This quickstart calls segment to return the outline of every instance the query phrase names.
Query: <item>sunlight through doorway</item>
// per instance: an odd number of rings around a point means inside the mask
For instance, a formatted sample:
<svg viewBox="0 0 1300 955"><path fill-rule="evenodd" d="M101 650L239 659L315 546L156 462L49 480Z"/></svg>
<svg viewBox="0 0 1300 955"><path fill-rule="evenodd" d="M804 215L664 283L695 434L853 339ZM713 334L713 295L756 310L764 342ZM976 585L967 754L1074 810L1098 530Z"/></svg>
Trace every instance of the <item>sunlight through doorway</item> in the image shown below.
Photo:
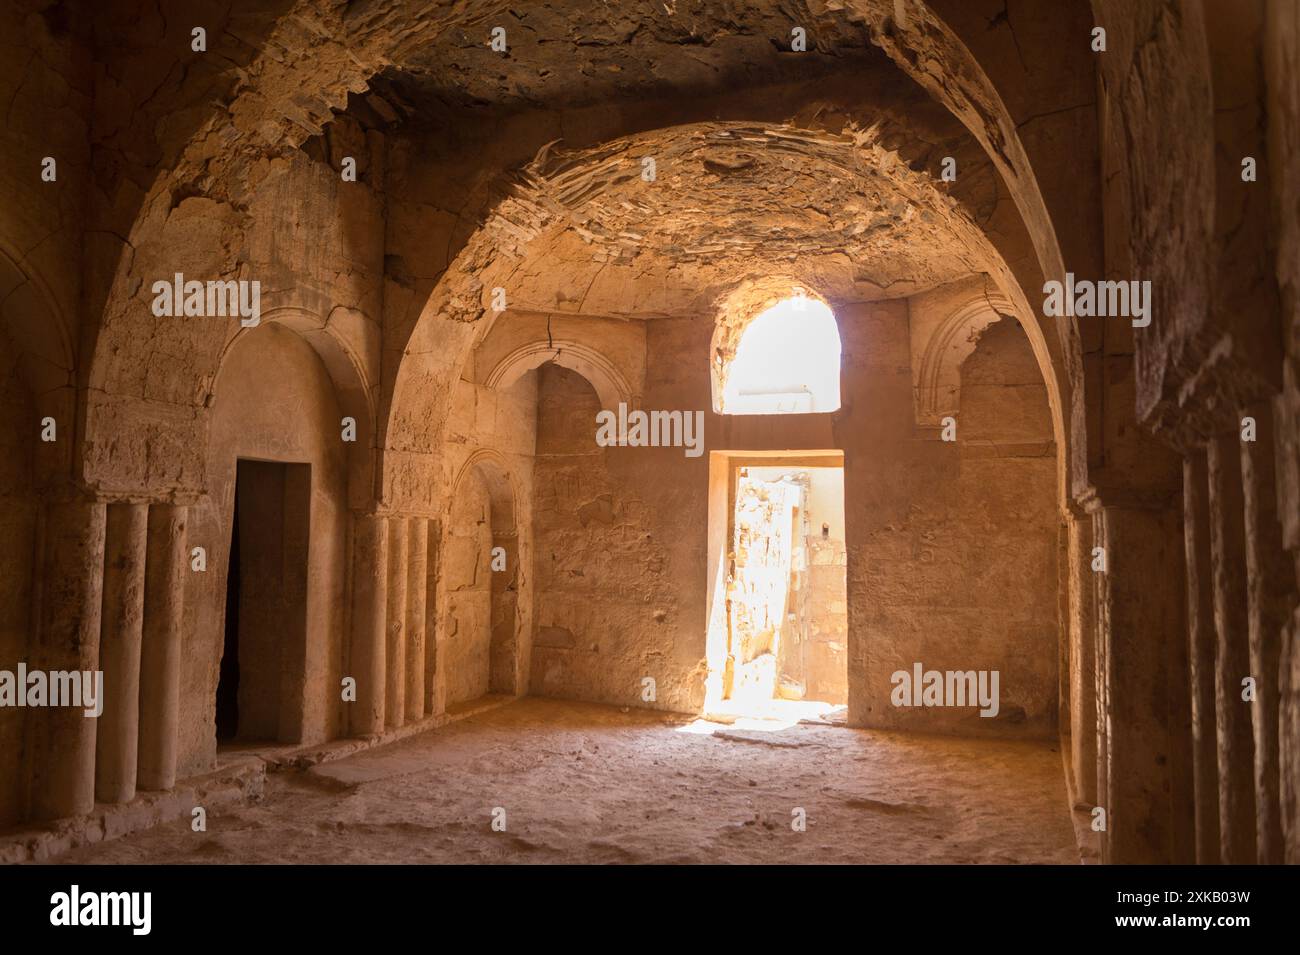
<svg viewBox="0 0 1300 955"><path fill-rule="evenodd" d="M789 725L799 720L842 721L847 700L847 614L843 476L842 460L838 456L730 459L726 500L716 495L713 507L726 506L726 550L719 554L718 596L722 598L712 620L709 688L705 718L726 722L742 720ZM721 528L715 513L710 524Z"/></svg>

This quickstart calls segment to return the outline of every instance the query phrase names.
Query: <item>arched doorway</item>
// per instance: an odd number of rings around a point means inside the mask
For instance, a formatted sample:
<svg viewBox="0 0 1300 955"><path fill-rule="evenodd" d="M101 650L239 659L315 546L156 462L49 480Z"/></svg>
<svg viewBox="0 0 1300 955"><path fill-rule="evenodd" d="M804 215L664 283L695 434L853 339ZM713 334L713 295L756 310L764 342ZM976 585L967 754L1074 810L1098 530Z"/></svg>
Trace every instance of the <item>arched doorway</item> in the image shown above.
<svg viewBox="0 0 1300 955"><path fill-rule="evenodd" d="M491 694L516 694L519 689L519 593L525 569L516 514L518 495L503 459L495 452L483 450L474 453L461 469L451 489L448 517L444 523L442 572L444 644L447 706L451 707Z"/></svg>
<svg viewBox="0 0 1300 955"><path fill-rule="evenodd" d="M709 565L712 605L707 645L706 712L747 717L783 718L841 711L848 701L848 633L843 455L835 448L804 447L798 442L788 449L734 447L711 455L709 505ZM735 292L724 304L713 336L714 409L724 415L792 415L807 420L840 409L841 340L834 312L822 299L809 297L800 286L777 279ZM769 293L783 285L786 295L773 301Z"/></svg>
<svg viewBox="0 0 1300 955"><path fill-rule="evenodd" d="M342 723L335 689L343 675L349 443L340 440L341 407L337 388L317 350L298 333L278 323L268 323L237 336L225 355L214 392L207 458L210 501L194 506L190 517L194 542L203 544L206 571L194 574L195 649L182 664L209 688L212 709L204 715L203 737L220 743L313 742L337 736ZM287 406L301 409L291 423L282 412Z"/></svg>

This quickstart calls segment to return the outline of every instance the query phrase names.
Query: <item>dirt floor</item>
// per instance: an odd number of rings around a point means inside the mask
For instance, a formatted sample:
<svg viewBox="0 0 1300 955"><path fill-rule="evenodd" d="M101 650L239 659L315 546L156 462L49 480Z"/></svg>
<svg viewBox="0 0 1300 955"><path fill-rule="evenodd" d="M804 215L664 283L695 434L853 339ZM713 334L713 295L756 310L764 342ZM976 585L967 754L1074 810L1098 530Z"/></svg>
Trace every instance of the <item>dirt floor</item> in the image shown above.
<svg viewBox="0 0 1300 955"><path fill-rule="evenodd" d="M1063 784L1061 758L1053 744L923 737L803 723L768 732L595 705L528 698L428 733L299 772L272 774L262 803L208 818L207 833L190 832L189 819L61 856L60 861L90 863L567 863L1073 863L1078 861ZM505 809L506 832L492 831L493 808ZM806 832L792 830L795 808L806 810Z"/></svg>

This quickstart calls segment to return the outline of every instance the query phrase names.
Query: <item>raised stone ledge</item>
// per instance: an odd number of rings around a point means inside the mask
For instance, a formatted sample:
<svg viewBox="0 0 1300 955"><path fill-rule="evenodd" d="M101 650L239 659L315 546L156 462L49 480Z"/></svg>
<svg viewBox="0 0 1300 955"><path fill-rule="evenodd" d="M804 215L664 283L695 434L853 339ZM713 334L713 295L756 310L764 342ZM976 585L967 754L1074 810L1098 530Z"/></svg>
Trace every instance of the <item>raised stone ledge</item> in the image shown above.
<svg viewBox="0 0 1300 955"><path fill-rule="evenodd" d="M504 706L515 699L509 695L496 694L451 707L448 711L377 735L341 739L309 747L288 746L234 752L215 771L180 781L175 789L163 792L140 792L131 802L118 805L97 803L94 812L37 826L25 826L0 835L0 864L44 862L83 846L98 843L148 829L189 815L194 807L201 806L210 812L262 799L267 773L304 769L398 741Z"/></svg>

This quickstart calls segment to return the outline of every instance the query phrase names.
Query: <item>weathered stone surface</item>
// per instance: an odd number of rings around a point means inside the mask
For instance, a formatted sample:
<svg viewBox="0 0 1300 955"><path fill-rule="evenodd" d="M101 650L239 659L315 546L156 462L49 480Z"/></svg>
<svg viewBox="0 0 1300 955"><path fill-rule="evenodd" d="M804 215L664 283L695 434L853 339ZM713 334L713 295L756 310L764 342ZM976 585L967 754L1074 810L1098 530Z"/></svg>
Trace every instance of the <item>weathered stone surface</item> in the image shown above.
<svg viewBox="0 0 1300 955"><path fill-rule="evenodd" d="M723 689L736 569L768 567L808 657L770 662L782 694L843 695L852 723L956 733L1069 734L1075 801L1104 803L1114 823L1101 848L1111 861L1172 861L1261 860L1300 859L1297 578L1300 567L1300 69L1300 20L1290 0L1237 4L1139 0L1014 4L961 0L614 4L297 0L242 4L4 0L0 14L0 188L0 665L97 666L139 696L139 778L132 701L112 700L100 725L60 712L0 710L0 826L90 811L97 771L104 799L176 786L216 765L219 709L234 698L245 742L322 746L346 734L372 739L524 692L698 714ZM737 416L711 410L752 319L797 288L831 305L840 328L842 407L827 415ZM791 533L788 560L768 561L773 533L735 535L732 482L740 467L817 468L829 453L845 468L842 534ZM999 718L889 704L890 674L919 660L934 668L1001 672ZM1152 282L1152 324L1044 315L1043 284L1077 278ZM618 407L702 414L700 450L596 446L595 414ZM260 283L260 328L228 315L155 315L153 284L183 278ZM171 796L144 795L102 826L111 835L174 811ZM37 856L82 839L76 829L31 844ZM908 816L904 801L874 797L854 807ZM1247 415L1260 424L1258 443L1240 440ZM207 50L190 47L195 23L206 27ZM1236 703L1247 674L1261 695Z"/></svg>

